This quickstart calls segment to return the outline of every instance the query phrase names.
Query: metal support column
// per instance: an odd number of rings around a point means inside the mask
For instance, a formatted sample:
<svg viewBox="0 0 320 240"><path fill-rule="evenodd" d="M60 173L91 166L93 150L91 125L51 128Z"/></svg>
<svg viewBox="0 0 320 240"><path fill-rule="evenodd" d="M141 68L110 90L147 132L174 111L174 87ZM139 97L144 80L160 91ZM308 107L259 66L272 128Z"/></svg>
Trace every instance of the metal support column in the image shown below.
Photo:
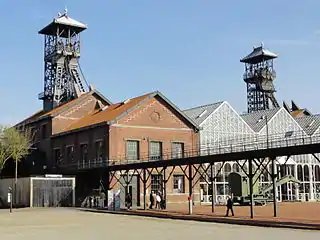
<svg viewBox="0 0 320 240"><path fill-rule="evenodd" d="M147 169L143 169L143 192L144 204L143 208L144 206L144 210L146 210L147 206L146 194L146 190L147 186L146 188L147 183L146 170Z"/></svg>
<svg viewBox="0 0 320 240"><path fill-rule="evenodd" d="M166 208L167 196L166 187L167 189L166 185L167 187L166 171L166 167L164 167L163 172L163 201L164 199L163 206L165 210Z"/></svg>
<svg viewBox="0 0 320 240"><path fill-rule="evenodd" d="M273 196L274 212L274 217L277 217L277 191L276 180L277 174L276 176L276 171L275 166L276 168L275 159L276 158L272 158L271 163L272 167L271 171L272 169L272 178L273 192Z"/></svg>
<svg viewBox="0 0 320 240"><path fill-rule="evenodd" d="M192 213L193 202L192 198L193 188L192 184L193 180L192 171L192 166L190 163L188 167L189 173L188 172L189 188L189 195L188 199L189 207L189 215L193 214Z"/></svg>
<svg viewBox="0 0 320 240"><path fill-rule="evenodd" d="M106 175L105 188L104 186L105 191L105 195L106 197L104 205L108 210L109 208L109 197L108 193L109 195L110 183L110 172L108 166L106 169Z"/></svg>
<svg viewBox="0 0 320 240"><path fill-rule="evenodd" d="M210 178L211 182L211 199L212 213L216 212L215 211L215 193L214 178L215 177L214 170L214 165L215 164L211 163L211 174Z"/></svg>
<svg viewBox="0 0 320 240"><path fill-rule="evenodd" d="M250 217L253 218L254 216L254 205L253 188L253 163L252 165L253 160L251 159L249 159L249 165L248 163L249 171L249 176L248 174L249 180L249 186L250 202Z"/></svg>

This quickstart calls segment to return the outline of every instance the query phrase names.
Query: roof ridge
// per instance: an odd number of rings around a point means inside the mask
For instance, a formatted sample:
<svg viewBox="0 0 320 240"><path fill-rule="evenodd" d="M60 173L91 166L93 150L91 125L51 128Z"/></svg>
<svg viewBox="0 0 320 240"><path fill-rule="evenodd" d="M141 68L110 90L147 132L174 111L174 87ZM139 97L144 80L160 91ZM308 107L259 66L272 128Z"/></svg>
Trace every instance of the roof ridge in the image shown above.
<svg viewBox="0 0 320 240"><path fill-rule="evenodd" d="M265 112L269 112L277 110L279 110L282 108L280 107L276 108L263 110L254 111L249 113L248 112L240 114L239 115L241 116L245 116L258 113Z"/></svg>
<svg viewBox="0 0 320 240"><path fill-rule="evenodd" d="M134 97L130 97L125 99L111 104L112 105L120 104L129 99L131 100L134 99L139 98L145 96L145 97L149 96L153 94L157 94L158 92L159 91L155 91L151 92L139 95Z"/></svg>
<svg viewBox="0 0 320 240"><path fill-rule="evenodd" d="M210 106L217 104L221 104L226 101L219 101L217 102L208 104L202 105L195 107L189 108L182 111L186 111L193 110L199 108Z"/></svg>

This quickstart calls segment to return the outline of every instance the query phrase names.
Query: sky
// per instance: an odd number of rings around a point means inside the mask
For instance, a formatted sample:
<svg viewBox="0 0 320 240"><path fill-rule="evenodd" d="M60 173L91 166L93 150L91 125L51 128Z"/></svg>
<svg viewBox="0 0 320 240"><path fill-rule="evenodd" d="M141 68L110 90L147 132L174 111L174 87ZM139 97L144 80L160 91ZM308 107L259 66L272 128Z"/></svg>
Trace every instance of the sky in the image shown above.
<svg viewBox="0 0 320 240"><path fill-rule="evenodd" d="M320 113L319 97L320 79L320 20L319 15L320 1L316 0L295 1L285 0L270 0L266 1L248 0L243 1L229 0L220 1L212 0L108 0L57 0L53 1L33 0L2 0L0 4L0 26L2 34L0 40L0 110L0 124L13 124L29 116L42 108L42 102L36 98L38 94L43 91L44 73L43 48L43 36L37 34L40 29L50 23L56 15L67 7L69 16L88 25L88 29L81 36L82 43L80 64L86 80L113 102L117 102L146 93L158 90L162 93L180 108L184 109L224 100L230 103L240 113L246 111L246 86L243 79L244 66L239 60L251 52L253 47L263 43L266 48L278 54L279 58L274 61L277 74L275 84L277 91L276 96L279 102L294 100L301 108L307 108L314 113Z"/></svg>

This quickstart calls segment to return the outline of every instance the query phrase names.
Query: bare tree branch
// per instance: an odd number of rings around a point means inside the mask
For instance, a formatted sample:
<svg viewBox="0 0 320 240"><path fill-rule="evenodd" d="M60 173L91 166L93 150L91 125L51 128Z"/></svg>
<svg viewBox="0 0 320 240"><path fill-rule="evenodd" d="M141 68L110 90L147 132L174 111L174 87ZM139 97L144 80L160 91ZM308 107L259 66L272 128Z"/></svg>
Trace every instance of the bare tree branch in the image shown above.
<svg viewBox="0 0 320 240"><path fill-rule="evenodd" d="M20 131L14 127L10 127L0 126L0 173L1 171L5 165L6 161L11 158L15 161L19 161L23 158L28 155L30 146L31 146L32 142L32 133L30 129L25 128L21 128Z"/></svg>

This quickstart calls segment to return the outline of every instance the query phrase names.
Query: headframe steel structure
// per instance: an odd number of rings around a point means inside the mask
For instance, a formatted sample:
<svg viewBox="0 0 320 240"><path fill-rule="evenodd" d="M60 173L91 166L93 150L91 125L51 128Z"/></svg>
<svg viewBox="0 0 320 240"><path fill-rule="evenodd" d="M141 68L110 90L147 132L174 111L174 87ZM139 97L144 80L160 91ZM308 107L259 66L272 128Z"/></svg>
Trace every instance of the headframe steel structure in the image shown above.
<svg viewBox="0 0 320 240"><path fill-rule="evenodd" d="M276 99L274 94L276 91L273 82L276 76L276 73L273 67L273 59L278 58L277 54L274 53L264 48L262 43L260 47L254 47L252 52L247 56L240 60L240 62L245 63L245 72L243 78L247 85L247 103L248 113L255 111L263 110L267 110L273 108L278 108L279 104Z"/></svg>
<svg viewBox="0 0 320 240"><path fill-rule="evenodd" d="M79 65L80 51L80 33L86 29L86 25L71 18L67 14L67 9L63 14L58 13L58 16L54 18L52 22L38 32L39 34L44 35L44 60L45 64L44 79L44 91L38 95L38 99L43 101L43 107L44 111L48 111L74 99L78 97L83 93L86 92L86 87L83 82L84 78L80 76L81 70Z"/></svg>

